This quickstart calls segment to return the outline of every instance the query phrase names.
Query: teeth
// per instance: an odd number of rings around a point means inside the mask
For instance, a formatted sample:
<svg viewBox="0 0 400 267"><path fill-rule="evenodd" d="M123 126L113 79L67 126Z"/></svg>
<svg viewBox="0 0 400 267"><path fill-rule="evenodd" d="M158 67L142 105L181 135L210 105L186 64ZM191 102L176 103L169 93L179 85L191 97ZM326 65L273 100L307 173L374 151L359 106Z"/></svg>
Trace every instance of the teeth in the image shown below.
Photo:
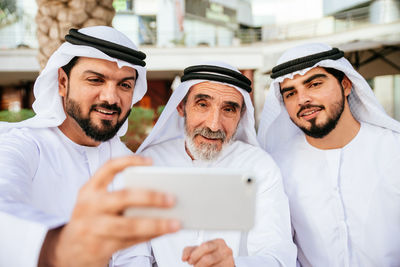
<svg viewBox="0 0 400 267"><path fill-rule="evenodd" d="M102 110L101 109L97 109L98 112L109 115L111 115L115 112Z"/></svg>
<svg viewBox="0 0 400 267"><path fill-rule="evenodd" d="M316 112L318 110L314 110L312 111L306 112L301 115L303 116L307 116L312 114Z"/></svg>

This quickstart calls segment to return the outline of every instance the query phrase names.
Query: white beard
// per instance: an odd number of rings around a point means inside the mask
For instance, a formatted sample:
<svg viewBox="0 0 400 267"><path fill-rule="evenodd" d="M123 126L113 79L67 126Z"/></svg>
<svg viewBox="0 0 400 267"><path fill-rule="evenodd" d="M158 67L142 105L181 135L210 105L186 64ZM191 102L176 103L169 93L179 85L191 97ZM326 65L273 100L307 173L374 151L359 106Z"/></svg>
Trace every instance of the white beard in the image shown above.
<svg viewBox="0 0 400 267"><path fill-rule="evenodd" d="M222 150L227 146L229 146L235 138L236 134L236 131L235 133L229 140L225 140L220 150L218 150L218 146L216 144L212 144L202 143L198 148L194 142L193 138L191 138L185 130L185 144L186 148L192 156L194 159L206 161L211 161L217 158Z"/></svg>
<svg viewBox="0 0 400 267"><path fill-rule="evenodd" d="M185 133L185 142L187 150L188 150L195 160L196 159L207 161L210 161L216 159L223 147L219 151L216 144L201 144L198 148L195 144L192 138Z"/></svg>

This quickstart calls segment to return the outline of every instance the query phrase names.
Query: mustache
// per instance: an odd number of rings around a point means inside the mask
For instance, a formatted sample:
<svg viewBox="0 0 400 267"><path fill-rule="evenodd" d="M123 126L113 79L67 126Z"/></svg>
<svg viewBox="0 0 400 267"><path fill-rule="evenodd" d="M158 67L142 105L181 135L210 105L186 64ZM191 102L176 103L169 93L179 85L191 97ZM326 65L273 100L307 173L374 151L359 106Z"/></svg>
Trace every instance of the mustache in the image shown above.
<svg viewBox="0 0 400 267"><path fill-rule="evenodd" d="M99 104L93 104L90 109L90 112L94 110L99 107L113 111L115 111L119 114L121 114L122 111L120 107L116 104L112 104L112 105L106 103L103 103Z"/></svg>
<svg viewBox="0 0 400 267"><path fill-rule="evenodd" d="M226 136L225 132L221 130L213 131L209 128L208 127L205 127L201 128L196 128L193 132L193 136L200 135L205 137L209 139L220 139L224 142L226 138Z"/></svg>
<svg viewBox="0 0 400 267"><path fill-rule="evenodd" d="M305 104L307 105L302 105L297 113L297 117L299 117L301 112L306 109L312 108L314 107L322 109L326 109L325 108L323 105L319 105Z"/></svg>

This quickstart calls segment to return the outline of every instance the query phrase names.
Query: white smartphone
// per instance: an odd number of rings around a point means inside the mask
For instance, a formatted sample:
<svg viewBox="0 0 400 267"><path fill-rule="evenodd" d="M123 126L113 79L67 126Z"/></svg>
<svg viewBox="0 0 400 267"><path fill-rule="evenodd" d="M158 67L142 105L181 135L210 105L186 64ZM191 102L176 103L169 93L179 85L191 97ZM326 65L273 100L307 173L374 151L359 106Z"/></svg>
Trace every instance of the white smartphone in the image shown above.
<svg viewBox="0 0 400 267"><path fill-rule="evenodd" d="M184 229L212 230L237 230L246 231L251 229L254 226L256 185L254 176L251 173L239 170L218 168L186 168L164 167L130 167L123 171L123 175L125 180L125 186L129 187L152 190L171 193L176 197L176 205L170 209L148 208L130 208L125 211L125 216L140 216L164 218L175 218L180 220Z"/></svg>

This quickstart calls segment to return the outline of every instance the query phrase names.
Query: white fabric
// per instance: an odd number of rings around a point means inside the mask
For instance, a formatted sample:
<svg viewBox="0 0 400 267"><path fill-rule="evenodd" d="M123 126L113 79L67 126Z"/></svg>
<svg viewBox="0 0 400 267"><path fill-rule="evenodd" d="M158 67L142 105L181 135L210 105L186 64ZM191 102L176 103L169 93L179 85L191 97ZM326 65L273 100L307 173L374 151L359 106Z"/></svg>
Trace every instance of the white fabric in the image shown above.
<svg viewBox="0 0 400 267"><path fill-rule="evenodd" d="M146 75L146 69L111 57L92 47L73 45L65 42L50 58L45 68L36 81L34 87L35 101L33 106L36 116L31 119L16 123L0 123L0 160L0 266L36 266L42 244L48 230L60 226L68 221L74 206L78 192L81 187L105 161L113 157L132 154L118 138L127 131L127 121L120 129L117 136L95 147L80 146L69 139L57 128L65 119L61 98L58 93L58 69L66 64L75 56L97 58L116 62L119 67L127 66L136 69L139 75L135 85L132 104L140 100L147 90ZM137 50L136 46L125 36L113 28L102 26L83 28L79 32L116 43ZM111 266L151 266L152 258L142 257L142 250L147 250L146 244L137 246L132 250L118 252L120 261L111 261ZM124 260L130 258L129 263Z"/></svg>
<svg viewBox="0 0 400 267"><path fill-rule="evenodd" d="M57 49L49 59L47 64L37 79L34 86L34 91L35 101L32 107L36 114L33 118L17 123L8 123L0 122L0 133L15 127L24 127L41 128L59 126L66 118L62 103L61 97L58 92L58 69L68 63L74 56L96 58L116 62L121 69L124 66L132 67L138 71L139 76L136 82L134 90L132 105L137 102L143 97L147 90L146 70L143 66L136 65L111 57L92 47L80 45L75 45L65 42ZM79 30L81 33L122 45L135 50L138 50L134 43L123 34L113 28L104 26L96 26L84 28ZM126 121L117 134L121 136L125 134L129 123Z"/></svg>
<svg viewBox="0 0 400 267"><path fill-rule="evenodd" d="M138 153L145 149L146 147L183 136L184 132L184 120L177 112L176 108L185 96L191 87L196 84L208 81L206 80L190 80L181 83L173 93L170 98L161 115L153 129L149 135L137 150ZM255 123L254 118L254 109L248 92L238 87L225 83L220 83L236 88L243 96L246 107L246 110L239 123L236 135L236 140L240 140L246 143L254 145L258 145L256 134L254 127ZM205 65L212 65L227 68L239 72L237 69L223 62L210 61L210 62L201 63ZM220 82L210 81L211 82L219 83Z"/></svg>
<svg viewBox="0 0 400 267"><path fill-rule="evenodd" d="M288 78L292 79L297 74L303 75L311 69L318 66L323 67L335 68L345 73L352 83L353 87L348 99L350 108L353 115L358 121L362 121L393 130L400 133L400 123L387 115L377 100L367 82L351 65L346 58L341 58L337 60L323 60L317 63L312 67L291 73L277 78L273 80L266 98L260 121L258 132L258 140L262 148L271 153L278 149L301 131L297 126L292 123L287 113L281 97L279 83ZM277 63L279 64L301 57L325 51L332 50L330 46L319 43L307 44L290 49L281 56Z"/></svg>
<svg viewBox="0 0 400 267"><path fill-rule="evenodd" d="M31 128L13 129L1 136L0 151L0 252L0 266L36 266L43 240L48 230L66 223L69 219L79 190L103 163L111 158L133 153L120 142L118 137L102 143L97 147L80 146L69 139L56 127L36 129ZM12 257L22 252L24 257ZM136 255L138 251L134 251L129 255ZM112 183L109 190L113 189Z"/></svg>
<svg viewBox="0 0 400 267"><path fill-rule="evenodd" d="M318 266L347 267L389 267L400 266L400 134L389 130L366 123L361 123L360 131L352 141L341 149L321 150L310 145L306 140L304 134L299 134L295 136L293 141L281 147L281 152L275 158L282 171L285 190L289 199L292 222L295 233L294 238L299 250L298 257L303 267Z"/></svg>
<svg viewBox="0 0 400 267"><path fill-rule="evenodd" d="M291 229L287 198L283 190L280 172L272 158L258 147L244 143L240 141L235 141L230 145L224 148L218 158L211 162L209 161L192 160L185 151L185 143L184 138L178 138L148 147L143 151L144 155L152 158L154 165L162 166L236 168L248 170L256 174L256 181L258 185L255 227L248 233L233 231L194 231L184 230L177 233L158 238L151 241L153 252L159 267L182 266L190 266L180 260L185 246L199 245L203 242L217 238L222 238L233 251L236 267L251 266L295 266L296 258L296 250L291 237Z"/></svg>
<svg viewBox="0 0 400 267"><path fill-rule="evenodd" d="M378 102L369 86L363 77L357 73L346 59L342 58L338 60L324 60L309 68L279 77L273 81L267 96L259 128L258 139L262 147L270 153L281 169L285 188L290 204L292 222L295 233L295 241L299 247L299 260L303 266L400 266L399 250L400 234L400 190L399 181L400 165L400 123L389 117ZM302 75L315 66L328 67L343 71L351 81L353 86L349 99L350 109L355 118L361 122L361 130L351 142L341 149L325 150L316 149L308 144L303 133L290 119L281 98L279 82L298 74ZM325 44L309 44L293 48L282 55L277 64L279 64L296 58L332 49Z"/></svg>

